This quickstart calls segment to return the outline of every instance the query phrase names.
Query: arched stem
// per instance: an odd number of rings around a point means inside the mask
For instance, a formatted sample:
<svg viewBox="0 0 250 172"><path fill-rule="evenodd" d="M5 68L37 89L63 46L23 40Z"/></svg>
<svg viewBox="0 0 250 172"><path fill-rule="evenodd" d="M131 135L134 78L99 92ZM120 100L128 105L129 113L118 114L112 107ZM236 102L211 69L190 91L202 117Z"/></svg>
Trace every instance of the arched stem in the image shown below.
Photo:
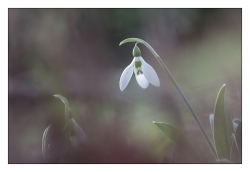
<svg viewBox="0 0 250 172"><path fill-rule="evenodd" d="M217 156L216 151L205 131L202 125L193 109L187 99L179 86L170 72L160 57L150 45L145 41L141 39L137 38L129 38L124 40L118 45L121 45L128 42L136 42L136 45L140 43L144 45L151 51L154 56L158 61L162 67L163 69L168 75L175 86L177 90L181 96L191 113L201 131L210 148L213 153L216 159Z"/></svg>

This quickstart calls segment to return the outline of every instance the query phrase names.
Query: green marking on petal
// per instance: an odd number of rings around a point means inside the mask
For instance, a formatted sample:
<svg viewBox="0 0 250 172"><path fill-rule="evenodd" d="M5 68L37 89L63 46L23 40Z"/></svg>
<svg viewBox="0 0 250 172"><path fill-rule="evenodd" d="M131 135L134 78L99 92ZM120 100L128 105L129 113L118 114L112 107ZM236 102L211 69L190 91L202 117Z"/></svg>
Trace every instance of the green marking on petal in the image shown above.
<svg viewBox="0 0 250 172"><path fill-rule="evenodd" d="M137 75L142 74L144 73L140 70L138 70Z"/></svg>
<svg viewBox="0 0 250 172"><path fill-rule="evenodd" d="M135 61L135 64L134 64L136 68L137 68L141 67L141 63L142 65L141 61Z"/></svg>

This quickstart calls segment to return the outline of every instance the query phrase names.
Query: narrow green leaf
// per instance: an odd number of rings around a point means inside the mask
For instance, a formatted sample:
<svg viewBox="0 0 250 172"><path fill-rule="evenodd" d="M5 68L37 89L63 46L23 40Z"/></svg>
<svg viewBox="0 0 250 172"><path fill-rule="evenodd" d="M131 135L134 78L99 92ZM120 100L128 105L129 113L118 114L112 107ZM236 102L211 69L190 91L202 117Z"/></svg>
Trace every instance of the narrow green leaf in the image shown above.
<svg viewBox="0 0 250 172"><path fill-rule="evenodd" d="M233 123L230 113L228 103L225 92L224 90L224 108L225 118L227 130L227 135L229 146L230 149L232 144L233 139L232 138L232 134L236 133L235 132Z"/></svg>
<svg viewBox="0 0 250 172"><path fill-rule="evenodd" d="M164 122L157 122L153 121L153 122L175 145L178 149L184 150L186 151L192 156L198 160L200 160L195 150L191 144L176 128L171 125Z"/></svg>
<svg viewBox="0 0 250 172"><path fill-rule="evenodd" d="M232 137L231 137L234 132L233 124L231 118L228 107L225 95L225 83L221 88L218 94L215 106L214 115L214 132L213 137L214 135L214 141L218 159L230 159L230 150L232 142Z"/></svg>
<svg viewBox="0 0 250 172"><path fill-rule="evenodd" d="M46 157L47 145L47 138L49 137L47 137L49 129L50 129L51 125L49 125L45 130L43 134L42 141L42 155L44 159Z"/></svg>

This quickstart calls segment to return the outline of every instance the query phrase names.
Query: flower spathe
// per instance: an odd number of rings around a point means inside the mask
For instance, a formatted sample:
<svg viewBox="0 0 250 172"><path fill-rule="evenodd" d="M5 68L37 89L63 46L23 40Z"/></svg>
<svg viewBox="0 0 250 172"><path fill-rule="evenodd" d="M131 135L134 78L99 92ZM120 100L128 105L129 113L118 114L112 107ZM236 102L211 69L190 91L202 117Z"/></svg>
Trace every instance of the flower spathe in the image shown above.
<svg viewBox="0 0 250 172"><path fill-rule="evenodd" d="M119 85L122 92L127 86L132 76L134 70L134 73L138 84L144 89L146 89L150 83L155 86L158 87L160 86L160 82L156 72L155 71L149 64L145 62L145 60L140 56L136 56L138 57L134 57L134 58L129 66L127 66L121 75Z"/></svg>

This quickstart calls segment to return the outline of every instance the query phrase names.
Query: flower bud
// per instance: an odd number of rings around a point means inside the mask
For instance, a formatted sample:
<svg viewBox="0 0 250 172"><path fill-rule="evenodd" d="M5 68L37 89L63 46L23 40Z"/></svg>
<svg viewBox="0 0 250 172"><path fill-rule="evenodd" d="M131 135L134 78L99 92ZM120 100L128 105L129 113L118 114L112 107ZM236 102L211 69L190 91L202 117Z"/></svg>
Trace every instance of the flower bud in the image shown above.
<svg viewBox="0 0 250 172"><path fill-rule="evenodd" d="M136 57L140 57L141 56L141 52L139 48L136 46L135 46L133 50L133 56Z"/></svg>

